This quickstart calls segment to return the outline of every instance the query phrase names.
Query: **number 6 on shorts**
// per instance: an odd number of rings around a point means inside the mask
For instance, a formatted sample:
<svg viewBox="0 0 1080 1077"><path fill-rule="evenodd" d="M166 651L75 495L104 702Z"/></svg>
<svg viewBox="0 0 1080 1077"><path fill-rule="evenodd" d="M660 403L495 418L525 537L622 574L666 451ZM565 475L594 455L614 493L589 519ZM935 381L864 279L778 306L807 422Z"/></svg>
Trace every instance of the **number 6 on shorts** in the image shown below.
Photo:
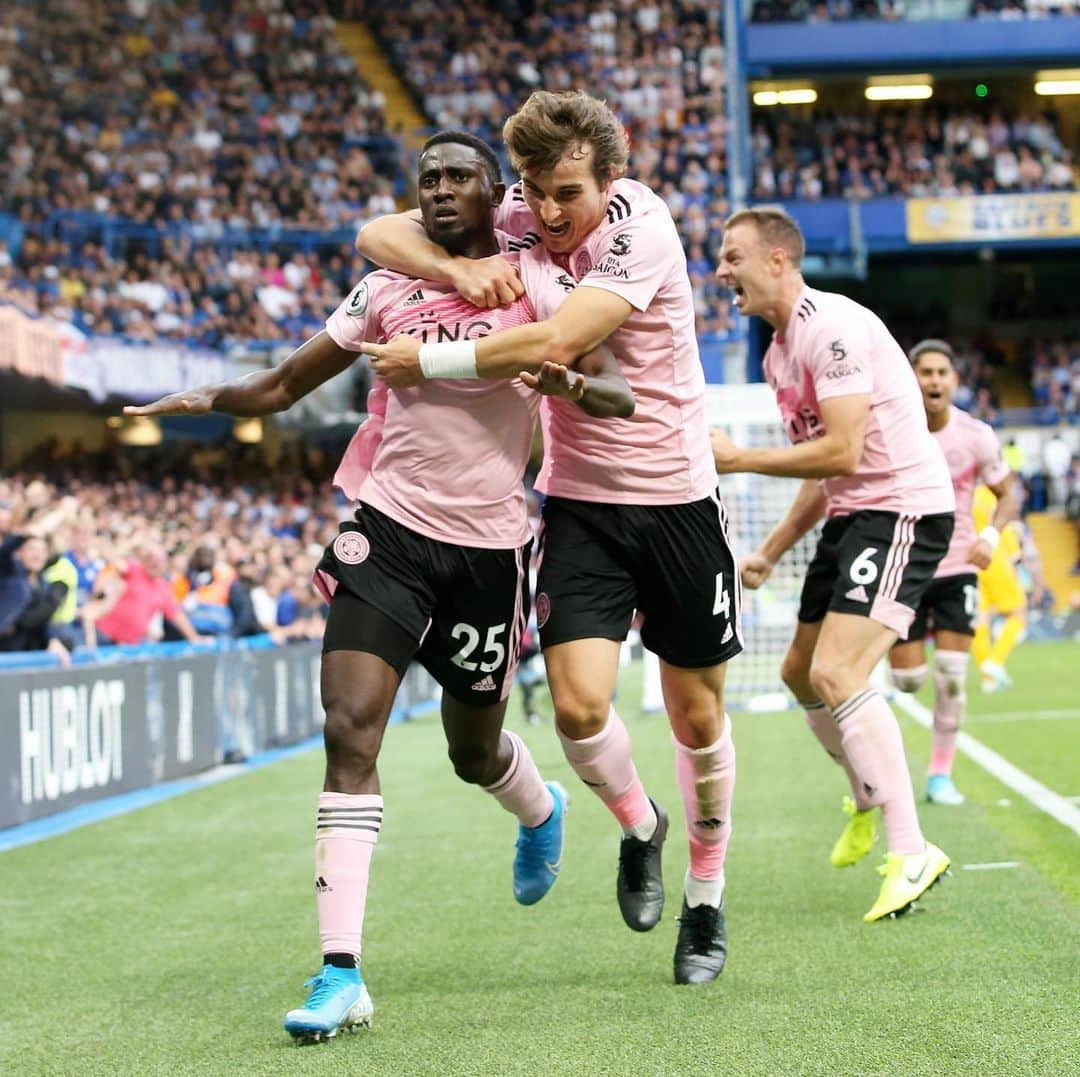
<svg viewBox="0 0 1080 1077"><path fill-rule="evenodd" d="M850 578L854 583L865 586L873 583L878 578L879 570L873 558L878 552L878 547L867 547L855 558L850 567L849 574Z"/></svg>

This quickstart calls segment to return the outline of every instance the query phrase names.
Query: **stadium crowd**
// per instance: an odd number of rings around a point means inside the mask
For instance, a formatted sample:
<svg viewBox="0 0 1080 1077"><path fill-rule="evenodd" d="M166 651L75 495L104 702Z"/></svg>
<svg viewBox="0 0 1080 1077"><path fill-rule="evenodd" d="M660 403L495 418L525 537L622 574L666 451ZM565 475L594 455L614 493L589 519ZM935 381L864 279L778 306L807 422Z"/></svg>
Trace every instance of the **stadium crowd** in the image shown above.
<svg viewBox="0 0 1080 1077"><path fill-rule="evenodd" d="M321 468L278 462L269 481L265 463L241 456L225 464L223 452L186 453L187 467L177 457L139 457L136 479L129 468L116 470L103 459L91 464L54 459L47 445L18 472L0 480L0 651L52 650L66 664L76 646L135 645L166 639L204 640L269 633L276 642L322 637L324 603L311 584L312 571L336 531L341 512L330 485L316 478Z"/></svg>
<svg viewBox="0 0 1080 1077"><path fill-rule="evenodd" d="M145 339L180 336L217 346L234 338L297 339L324 313L323 279L339 298L339 283L355 277L349 238L366 218L394 209L402 178L399 143L386 129L382 98L364 86L351 56L338 44L323 0L287 5L281 0L208 6L192 0L157 6L145 0L47 0L6 4L0 27L0 194L22 237L18 258L0 249L0 298L61 315L70 311L79 327ZM340 239L312 273L311 236L337 231Z"/></svg>
<svg viewBox="0 0 1080 1077"><path fill-rule="evenodd" d="M777 22L824 22L874 19L895 20L910 18L957 18L965 15L979 19L997 19L1013 21L1026 18L1037 19L1077 14L1078 8L1074 0L972 0L965 13L962 5L936 2L932 0L821 0L757 0L751 6L751 20L756 23Z"/></svg>
<svg viewBox="0 0 1080 1077"><path fill-rule="evenodd" d="M667 203L682 235L695 293L699 334L724 334L734 326L731 306L712 278L722 223L727 214L727 124L724 112L724 50L721 31L722 8L705 0L678 0L632 5L621 0L597 3L557 2L544 5L502 4L471 0L451 7L422 2L379 13L372 23L437 127L466 127L500 148L502 121L536 88L604 87L604 96L619 113L631 136L630 175L657 190ZM352 5L357 14L374 14L378 4L361 2Z"/></svg>
<svg viewBox="0 0 1080 1077"><path fill-rule="evenodd" d="M349 241L321 254L295 251L284 261L274 250L266 253L193 242L189 237L163 238L156 258L140 250L127 259L111 257L105 245L87 240L76 253L60 239L28 243L16 263L0 243L0 300L14 303L30 313L50 315L88 334L111 334L137 341L171 340L216 349L299 342L319 329L355 280L367 270Z"/></svg>
<svg viewBox="0 0 1080 1077"><path fill-rule="evenodd" d="M1056 115L1050 109L1039 115L1013 114L995 107L979 110L933 105L898 108L881 107L859 115L765 109L755 111L752 143L754 162L754 200L975 195L979 194L1077 189L1071 151L1062 144Z"/></svg>
<svg viewBox="0 0 1080 1077"><path fill-rule="evenodd" d="M1035 342L1031 350L1031 383L1034 402L1037 407L1050 409L1058 418L1074 422L1080 417L1080 339L1051 341L1043 340Z"/></svg>
<svg viewBox="0 0 1080 1077"><path fill-rule="evenodd" d="M5 146L4 207L18 219L22 247L14 258L0 242L0 299L71 322L83 332L117 334L136 340L178 339L212 348L298 342L318 326L363 268L349 241L358 224L395 207L403 182L401 145L386 128L383 100L361 82L353 60L337 42L325 0L218 5L211 18L198 0L182 0L165 10L144 0L103 0L92 7L65 0L10 5L0 32L0 130ZM707 0L505 3L472 0L450 7L425 0L387 10L369 0L344 3L346 17L368 17L435 126L464 126L499 145L502 121L536 87L602 86L632 135L631 173L663 195L683 235L702 335L723 338L736 324L729 300L711 276L728 206L722 9ZM857 197L1075 188L1072 161L1053 114L1010 116L995 108L979 112L936 105L880 109L860 115L761 109L754 114L754 199ZM821 4L836 18L879 9L871 4Z"/></svg>

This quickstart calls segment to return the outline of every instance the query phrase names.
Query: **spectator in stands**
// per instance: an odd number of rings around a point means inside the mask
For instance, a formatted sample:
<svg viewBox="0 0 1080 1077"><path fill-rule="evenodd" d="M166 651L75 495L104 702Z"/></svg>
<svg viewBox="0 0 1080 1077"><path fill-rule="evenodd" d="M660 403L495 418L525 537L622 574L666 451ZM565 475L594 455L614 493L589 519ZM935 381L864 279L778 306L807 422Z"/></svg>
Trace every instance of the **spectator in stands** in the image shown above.
<svg viewBox="0 0 1080 1077"><path fill-rule="evenodd" d="M1068 478L1072 469L1072 452L1061 431L1057 429L1042 447L1043 462L1049 488L1049 499L1052 506L1064 505L1067 501L1068 489Z"/></svg>
<svg viewBox="0 0 1080 1077"><path fill-rule="evenodd" d="M182 592L181 604L196 631L211 636L227 636L233 633L235 612L245 604L240 594L242 587L238 582L236 569L218 559L214 548L209 545L199 545L191 556L187 571L179 588Z"/></svg>
<svg viewBox="0 0 1080 1077"><path fill-rule="evenodd" d="M252 590L251 595L256 618L262 631L273 634L277 632L279 625L278 614L280 597L285 590L289 575L283 568L267 567L262 574L261 582Z"/></svg>
<svg viewBox="0 0 1080 1077"><path fill-rule="evenodd" d="M30 651L51 650L66 665L69 661L68 650L57 637L50 637L48 630L49 622L64 601L68 588L64 582L46 577L45 569L48 558L48 546L43 534L8 534L0 544L0 651Z"/></svg>
<svg viewBox="0 0 1080 1077"><path fill-rule="evenodd" d="M88 640L94 645L122 644L133 645L150 642L151 625L156 614L169 620L189 643L209 642L210 638L199 634L178 602L165 574L168 562L166 552L160 545L148 544L139 549L134 556L118 562L99 582L100 597L86 611Z"/></svg>

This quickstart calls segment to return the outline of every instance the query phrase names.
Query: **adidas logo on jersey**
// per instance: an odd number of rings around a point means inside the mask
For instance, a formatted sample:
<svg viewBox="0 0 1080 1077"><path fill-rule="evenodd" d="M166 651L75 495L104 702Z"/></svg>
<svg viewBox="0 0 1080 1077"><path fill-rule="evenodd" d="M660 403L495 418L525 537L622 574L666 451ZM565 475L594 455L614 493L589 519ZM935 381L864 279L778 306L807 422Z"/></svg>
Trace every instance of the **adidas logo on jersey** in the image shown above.
<svg viewBox="0 0 1080 1077"><path fill-rule="evenodd" d="M494 680L491 675L487 675L479 681L475 683L471 686L472 690L480 692L487 691L494 691L496 687Z"/></svg>
<svg viewBox="0 0 1080 1077"><path fill-rule="evenodd" d="M848 600L857 602L866 603L870 601L867 593L865 589L862 585L858 585L847 592L844 597Z"/></svg>
<svg viewBox="0 0 1080 1077"><path fill-rule="evenodd" d="M325 893L330 892L334 889L328 885L324 877L318 876L315 884L317 893Z"/></svg>
<svg viewBox="0 0 1080 1077"><path fill-rule="evenodd" d="M420 287L404 300L403 306L413 306L425 302L425 295Z"/></svg>

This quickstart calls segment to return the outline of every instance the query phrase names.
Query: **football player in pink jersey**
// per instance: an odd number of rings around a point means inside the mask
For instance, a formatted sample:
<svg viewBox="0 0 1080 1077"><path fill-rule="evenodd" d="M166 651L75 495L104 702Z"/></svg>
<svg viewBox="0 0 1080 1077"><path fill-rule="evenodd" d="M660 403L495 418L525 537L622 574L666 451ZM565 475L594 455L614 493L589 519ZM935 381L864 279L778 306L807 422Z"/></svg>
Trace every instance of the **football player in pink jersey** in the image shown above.
<svg viewBox="0 0 1080 1077"><path fill-rule="evenodd" d="M322 559L316 580L330 604L321 662L327 772L316 823L315 884L323 963L304 1006L287 1014L284 1026L297 1041L315 1041L371 1022L374 1007L360 973L361 940L370 864L384 815L376 762L395 696L410 661L419 660L443 687L442 717L452 762L459 778L482 787L519 820L513 896L525 906L539 901L555 882L561 863L567 795L556 782L544 783L523 740L502 727L529 605L527 570L531 540L522 480L529 459L540 396L518 382L481 383L474 380L431 383L399 391L378 385L369 396L369 415L347 450L334 482L359 504L354 520L346 522ZM124 410L135 415L223 413L248 416L281 411L354 362L362 344L398 331L455 339L524 323L534 316L525 297L497 311L482 311L440 283L379 271L367 276L329 318L325 328L275 368ZM427 141L418 163L418 193L424 227L434 239L465 257L485 258L501 248L492 217L504 194L497 157L485 143L464 132L444 132ZM601 348L571 372L549 363L544 388L599 416L631 414L635 402L610 353Z"/></svg>
<svg viewBox="0 0 1080 1077"><path fill-rule="evenodd" d="M803 586L796 632L780 674L805 711L807 722L828 754L846 769L854 795L846 805L851 818L831 857L836 866L848 866L868 853L874 837L872 807L881 805L889 845L879 897L863 919L872 921L902 913L948 869L949 857L922 837L899 725L886 699L870 686L870 673L898 638L906 637L924 592L948 547L953 530L955 498L945 459L927 428L918 386L908 360L878 317L845 297L808 288L800 271L806 243L796 222L780 207L761 207L735 213L726 223L717 276L732 291L741 314L762 316L776 331L763 363L792 445L780 448L738 448L720 431L713 431L714 460L720 472L750 472L805 480L789 512L741 566L745 586L760 587L780 557L824 515L827 520Z"/></svg>
<svg viewBox="0 0 1080 1077"><path fill-rule="evenodd" d="M690 854L673 965L676 983L715 981L727 958L724 861L730 835L736 755L723 700L725 662L740 651L738 570L726 537L726 513L718 498L705 417L705 386L696 337L694 303L680 239L666 204L645 186L624 177L629 152L624 126L603 102L584 93L536 92L504 126L504 139L521 182L509 190L497 222L520 238L519 274L540 320L475 341L427 345L403 336L364 350L374 356L373 369L392 386L413 385L440 378L520 378L531 386L545 359L565 365L607 340L635 394L634 417L586 425L557 397L544 401L545 461L536 487L545 494L536 613L560 739L571 767L611 811L622 831L615 895L624 920L634 931L649 931L659 922L664 902L660 852L668 830L668 815L645 791L632 759L630 733L612 706L620 648L636 611L643 613L642 642L661 659L664 697L676 743L676 774L685 809ZM357 243L373 261L455 283L469 274L407 221L390 218L367 225Z"/></svg>
<svg viewBox="0 0 1080 1077"><path fill-rule="evenodd" d="M932 747L925 794L929 802L954 806L964 802L951 777L957 735L965 713L967 670L978 610L978 570L988 568L1002 528L1019 516L1019 500L1016 479L1005 462L994 430L950 403L957 383L954 352L946 341L930 339L918 343L909 354L922 393L928 427L942 448L951 475L956 498L956 524L949 547L921 601L905 642L897 642L890 651L891 678L900 691L916 692L929 672L923 643L929 633L934 636L935 688ZM976 535L972 511L973 492L979 482L985 483L998 498L993 522Z"/></svg>

